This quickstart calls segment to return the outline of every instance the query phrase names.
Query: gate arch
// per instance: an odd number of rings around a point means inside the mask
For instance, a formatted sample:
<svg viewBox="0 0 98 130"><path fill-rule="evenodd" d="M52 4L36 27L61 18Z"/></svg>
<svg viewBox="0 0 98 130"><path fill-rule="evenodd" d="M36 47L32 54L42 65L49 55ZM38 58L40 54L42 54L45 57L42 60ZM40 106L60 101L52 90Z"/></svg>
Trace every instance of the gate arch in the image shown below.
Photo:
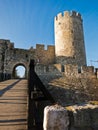
<svg viewBox="0 0 98 130"><path fill-rule="evenodd" d="M15 73L17 73L15 71L18 66L21 66L25 68L25 77L23 78L27 79L28 75L28 71L27 66L23 63L17 63L13 66L12 71L12 78L17 78L19 77L15 77Z"/></svg>

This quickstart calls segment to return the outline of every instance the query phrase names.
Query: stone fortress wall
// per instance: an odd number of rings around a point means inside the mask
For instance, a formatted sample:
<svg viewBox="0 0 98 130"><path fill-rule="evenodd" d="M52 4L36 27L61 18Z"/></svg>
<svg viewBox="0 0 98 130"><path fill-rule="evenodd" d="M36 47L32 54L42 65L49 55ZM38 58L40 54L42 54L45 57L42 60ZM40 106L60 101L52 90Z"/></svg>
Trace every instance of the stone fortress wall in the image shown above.
<svg viewBox="0 0 98 130"><path fill-rule="evenodd" d="M82 19L80 14L73 11L74 12L64 12L63 16L60 12L55 18L55 46L48 46L46 51L44 48L44 45L36 44L36 48L24 49L15 48L13 42L12 44L9 40L5 40L1 39L0 42L0 81L8 79L13 78L13 72L15 68L19 65L23 65L26 69L26 72L28 76L29 64L30 59L34 59L36 62L35 70L39 77L43 82L53 97L60 105L64 106L72 104L78 104L82 102L85 102L93 100L98 100L98 80L96 80L98 77L98 69L94 69L94 67L92 66L86 66L86 58L84 42L83 30ZM88 108L84 110L84 104L83 106L83 110L78 110L73 107L71 108L77 112L69 113L70 123L66 129L75 130L98 130L98 104L96 109ZM54 127L60 130L58 125L53 120L52 124L57 126L58 127ZM51 116L51 120L55 116ZM65 119L61 121L65 121L66 117L63 117ZM48 126L50 125L47 122ZM69 110L70 112L70 108L69 106ZM57 115L59 115L58 112ZM62 116L64 115L63 113ZM56 118L59 119L61 118Z"/></svg>
<svg viewBox="0 0 98 130"><path fill-rule="evenodd" d="M0 42L0 73L10 74L12 75L14 68L18 66L18 65L22 65L26 68L27 74L28 76L29 64L30 59L35 59L35 62L38 63L42 64L43 65L53 64L55 61L55 47L51 45L47 46L47 51L44 46L45 45L38 44L37 43L36 48L31 47L31 48L27 50L25 49L14 48L14 43L12 43L8 40L5 40L1 39Z"/></svg>
<svg viewBox="0 0 98 130"><path fill-rule="evenodd" d="M30 49L22 49L16 48L14 47L14 43L11 43L10 40L6 40L2 39L0 41L0 77L8 77L4 75L10 75L10 78L14 77L13 76L13 72L18 65L22 65L26 68L26 72L28 76L29 64L30 59L34 59L36 63L36 70L37 74L41 75L45 74L50 75L50 73L55 76L60 74L61 75L63 74L67 76L72 76L81 77L81 75L85 77L87 76L90 77L98 77L97 74L97 70L95 71L93 67L87 67L86 64L86 56L84 42L83 27L82 22L82 18L80 14L74 11L70 12L66 11L62 14L63 13L59 13L55 18L55 46L49 45L46 50L44 46L45 45L38 44L37 43L36 48L31 47Z"/></svg>
<svg viewBox="0 0 98 130"><path fill-rule="evenodd" d="M81 66L81 69L80 66L77 65L67 64L63 66L64 65L59 64L47 65L49 66L37 64L35 68L36 73L39 75L59 75L68 77L81 78L98 78L98 69L97 69L92 66Z"/></svg>
<svg viewBox="0 0 98 130"><path fill-rule="evenodd" d="M64 64L66 65L59 64L55 62L55 50L54 46L48 46L47 50L44 49L44 45L37 44L36 47L36 49L31 47L30 49L26 50L27 49L22 49L14 48L14 43L12 43L8 40L0 40L0 61L1 59L0 66L0 73L11 74L13 73L14 68L18 66L19 65L23 65L26 69L28 73L29 67L29 63L30 59L35 59L36 63L36 65L35 69L38 75L51 75L49 74L56 75L74 76L77 77L90 77L97 78L98 76L97 69L95 70L93 66L81 66L73 64Z"/></svg>

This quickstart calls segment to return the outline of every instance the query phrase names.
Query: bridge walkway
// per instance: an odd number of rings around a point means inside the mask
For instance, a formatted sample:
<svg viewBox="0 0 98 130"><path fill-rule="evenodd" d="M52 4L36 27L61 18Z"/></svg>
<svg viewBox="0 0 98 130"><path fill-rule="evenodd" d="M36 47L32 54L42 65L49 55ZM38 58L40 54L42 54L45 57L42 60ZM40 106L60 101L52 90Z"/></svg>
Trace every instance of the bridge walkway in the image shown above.
<svg viewBox="0 0 98 130"><path fill-rule="evenodd" d="M28 101L27 80L6 80L8 81L0 82L0 130L27 130L27 126L28 110Z"/></svg>

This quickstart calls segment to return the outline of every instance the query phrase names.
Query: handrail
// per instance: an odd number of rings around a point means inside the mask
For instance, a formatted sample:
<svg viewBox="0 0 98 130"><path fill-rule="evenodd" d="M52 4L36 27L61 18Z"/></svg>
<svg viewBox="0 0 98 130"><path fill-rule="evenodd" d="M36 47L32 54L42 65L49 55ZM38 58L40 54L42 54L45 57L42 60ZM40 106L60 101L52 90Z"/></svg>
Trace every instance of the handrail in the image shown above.
<svg viewBox="0 0 98 130"><path fill-rule="evenodd" d="M32 60L30 61L29 70L28 83L28 87L29 101L28 100L29 105L28 108L29 106L28 113L28 130L32 129L34 126L34 122L35 124L35 125L38 129L36 130L42 130L42 127L41 129L39 124L43 122L40 122L40 118L39 115L40 117L38 110L40 108L38 108L41 101L43 101L47 100L51 102L53 105L55 102L55 101L51 95L42 82L36 73L34 69L35 65L35 64L34 60Z"/></svg>

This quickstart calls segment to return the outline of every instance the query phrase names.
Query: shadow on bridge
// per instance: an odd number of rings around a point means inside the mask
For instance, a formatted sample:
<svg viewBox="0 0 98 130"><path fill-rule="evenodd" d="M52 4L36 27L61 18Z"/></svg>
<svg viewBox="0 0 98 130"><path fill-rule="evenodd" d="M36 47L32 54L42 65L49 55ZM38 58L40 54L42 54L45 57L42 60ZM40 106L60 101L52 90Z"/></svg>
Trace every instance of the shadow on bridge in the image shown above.
<svg viewBox="0 0 98 130"><path fill-rule="evenodd" d="M0 91L0 96L1 96L7 91L14 87L20 80L17 81L12 84L1 90Z"/></svg>

